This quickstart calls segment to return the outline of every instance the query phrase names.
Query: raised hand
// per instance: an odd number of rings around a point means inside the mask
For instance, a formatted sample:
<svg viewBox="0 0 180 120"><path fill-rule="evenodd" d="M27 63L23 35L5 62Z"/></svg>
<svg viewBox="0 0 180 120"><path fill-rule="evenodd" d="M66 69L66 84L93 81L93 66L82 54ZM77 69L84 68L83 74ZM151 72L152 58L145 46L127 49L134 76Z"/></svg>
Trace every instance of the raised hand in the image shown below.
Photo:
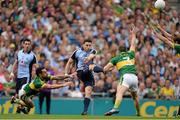
<svg viewBox="0 0 180 120"><path fill-rule="evenodd" d="M15 75L14 77L14 73L11 72L9 77L11 80L14 79Z"/></svg>
<svg viewBox="0 0 180 120"><path fill-rule="evenodd" d="M137 29L134 24L132 24L130 29L130 33L131 35L136 34L138 30Z"/></svg>

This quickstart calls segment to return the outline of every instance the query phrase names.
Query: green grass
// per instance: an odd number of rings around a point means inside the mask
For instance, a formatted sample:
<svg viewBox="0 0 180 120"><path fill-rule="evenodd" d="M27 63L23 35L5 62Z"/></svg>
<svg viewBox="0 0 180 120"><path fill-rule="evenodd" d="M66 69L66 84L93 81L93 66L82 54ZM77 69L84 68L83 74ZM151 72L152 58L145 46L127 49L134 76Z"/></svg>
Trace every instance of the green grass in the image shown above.
<svg viewBox="0 0 180 120"><path fill-rule="evenodd" d="M180 119L178 118L163 118L165 117L161 118L147 118L132 116L128 117L130 116L88 116L72 115L43 115L35 114L31 115L17 114L0 114L0 119L6 120L9 119L21 119L26 120L37 119L35 120L39 119L42 120L42 119L46 120L49 119L47 120L53 119L68 120L85 120L83 119L88 120L146 120L146 119L150 120L154 119L152 120L163 120L176 119Z"/></svg>

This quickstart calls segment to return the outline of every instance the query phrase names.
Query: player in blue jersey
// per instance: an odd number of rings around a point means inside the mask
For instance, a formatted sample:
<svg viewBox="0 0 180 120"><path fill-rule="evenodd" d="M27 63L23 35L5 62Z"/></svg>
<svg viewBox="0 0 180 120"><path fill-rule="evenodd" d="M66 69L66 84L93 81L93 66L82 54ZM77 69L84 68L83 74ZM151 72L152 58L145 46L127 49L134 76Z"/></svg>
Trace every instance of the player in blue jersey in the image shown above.
<svg viewBox="0 0 180 120"><path fill-rule="evenodd" d="M93 71L98 73L99 72L103 72L103 68L94 64L93 61L94 58L96 54L96 50L92 48L92 41L88 39L84 41L82 47L79 49L75 50L71 57L69 59L66 65L65 70L65 74L69 74L69 72L71 68L73 63L75 62L77 74L78 78L81 80L84 85L85 89L84 105L84 109L81 115L87 115L88 108L91 100L92 88L93 90L94 82Z"/></svg>
<svg viewBox="0 0 180 120"><path fill-rule="evenodd" d="M31 51L31 40L27 39L24 39L22 42L23 49L18 51L16 59L13 65L13 69L10 75L10 78L14 79L15 77L16 85L16 95L14 96L18 96L18 92L24 84L32 82L31 81L32 74L33 70L35 73L36 65L36 58L35 54ZM18 106L17 113L19 108Z"/></svg>
<svg viewBox="0 0 180 120"><path fill-rule="evenodd" d="M29 83L31 80L32 74L32 70L35 70L36 58L35 54L31 51L31 41L28 39L24 39L22 45L23 45L23 49L19 51L18 51L16 59L13 65L13 69L10 76L12 77L16 77L16 93L18 94L19 89L21 88L23 84Z"/></svg>

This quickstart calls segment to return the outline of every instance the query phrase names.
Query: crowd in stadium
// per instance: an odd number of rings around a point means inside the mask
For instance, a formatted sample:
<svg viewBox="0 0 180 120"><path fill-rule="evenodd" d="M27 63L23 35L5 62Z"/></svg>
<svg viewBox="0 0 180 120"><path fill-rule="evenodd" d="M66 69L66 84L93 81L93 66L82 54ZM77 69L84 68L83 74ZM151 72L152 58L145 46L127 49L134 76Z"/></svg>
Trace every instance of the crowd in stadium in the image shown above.
<svg viewBox="0 0 180 120"><path fill-rule="evenodd" d="M65 65L72 52L82 44L84 40L88 38L92 39L94 48L97 50L97 57L93 60L98 65L103 66L114 56L124 49L128 50L129 46L129 25L134 24L138 29L137 35L136 62L137 72L139 83L139 87L138 94L140 99L146 98L159 99L176 99L180 98L180 88L179 84L180 78L180 60L175 54L175 50L165 45L164 43L157 39L152 30L147 24L148 20L144 18L143 14L148 14L154 22L158 23L169 33L180 33L180 14L167 3L164 12L160 12L156 9L153 8L153 0L132 0L116 1L112 4L109 0L24 0L20 1L2 0L0 8L0 96L11 96L15 92L14 87L16 82L9 78L13 63L16 58L16 53L21 47L21 43L25 37L29 39L33 42L32 49L36 55L39 66L43 65L47 68L49 73L53 75L64 74ZM112 72L105 74L101 73L95 74L94 96L105 97L113 97L116 91L116 87L118 83L119 77L118 71L115 68ZM77 78L74 78L74 85L58 89L52 90L52 95L55 97L63 96L70 97L83 97L82 87ZM127 98L129 95L127 92Z"/></svg>

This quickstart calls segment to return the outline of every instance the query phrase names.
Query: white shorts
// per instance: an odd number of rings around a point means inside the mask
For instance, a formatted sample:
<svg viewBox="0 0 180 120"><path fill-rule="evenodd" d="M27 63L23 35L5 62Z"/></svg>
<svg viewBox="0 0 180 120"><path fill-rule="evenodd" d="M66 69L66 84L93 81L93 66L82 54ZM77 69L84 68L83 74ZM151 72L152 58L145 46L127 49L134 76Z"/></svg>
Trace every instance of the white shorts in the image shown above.
<svg viewBox="0 0 180 120"><path fill-rule="evenodd" d="M124 74L121 80L120 79L120 84L129 88L130 91L135 92L138 90L138 79L136 75L135 74L131 74L127 73L129 74Z"/></svg>
<svg viewBox="0 0 180 120"><path fill-rule="evenodd" d="M19 94L18 95L20 99L21 97L21 96L25 94L24 87L28 84L24 84L20 90L19 89Z"/></svg>

